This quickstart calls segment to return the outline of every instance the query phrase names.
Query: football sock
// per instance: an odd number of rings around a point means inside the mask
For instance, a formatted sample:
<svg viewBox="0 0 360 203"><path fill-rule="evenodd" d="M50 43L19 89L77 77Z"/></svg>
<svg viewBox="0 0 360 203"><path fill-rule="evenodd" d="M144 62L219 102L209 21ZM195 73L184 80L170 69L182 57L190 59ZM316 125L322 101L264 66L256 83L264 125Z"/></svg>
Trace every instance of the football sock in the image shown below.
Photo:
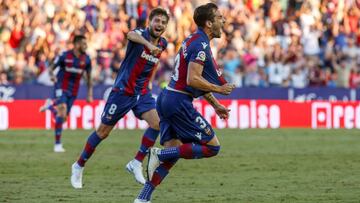
<svg viewBox="0 0 360 203"><path fill-rule="evenodd" d="M137 198L143 200L149 201L151 198L152 192L153 192L155 188L152 184L151 182L146 182L143 188Z"/></svg>
<svg viewBox="0 0 360 203"><path fill-rule="evenodd" d="M148 128L145 132L142 138L141 144L140 148L135 157L135 159L141 162L142 162L146 155L148 151L148 149L154 145L157 138L159 134L159 131L151 128Z"/></svg>
<svg viewBox="0 0 360 203"><path fill-rule="evenodd" d="M178 159L172 159L174 160L170 160L162 162L156 169L154 173L150 182L155 187L161 183L163 179L167 176L170 170L176 163Z"/></svg>
<svg viewBox="0 0 360 203"><path fill-rule="evenodd" d="M58 117L58 115L55 120L55 144L60 144L61 142L62 127L64 119L62 117Z"/></svg>
<svg viewBox="0 0 360 203"><path fill-rule="evenodd" d="M202 158L211 157L217 155L220 149L220 146L204 145L197 144L193 143L188 143L182 145L178 147L173 147L162 149L158 155L160 161L164 161L174 159L180 158L189 159L198 159Z"/></svg>
<svg viewBox="0 0 360 203"><path fill-rule="evenodd" d="M77 162L79 166L84 167L84 166L86 162L91 156L95 150L97 146L102 140L97 134L95 130L88 138L87 142L84 149Z"/></svg>

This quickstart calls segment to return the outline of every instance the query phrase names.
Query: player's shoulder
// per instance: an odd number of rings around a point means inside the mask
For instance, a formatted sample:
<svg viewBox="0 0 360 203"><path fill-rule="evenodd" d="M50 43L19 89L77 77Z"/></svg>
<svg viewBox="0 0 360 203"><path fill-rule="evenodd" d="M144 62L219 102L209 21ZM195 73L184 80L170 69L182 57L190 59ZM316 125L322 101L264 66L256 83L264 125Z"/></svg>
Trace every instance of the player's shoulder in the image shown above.
<svg viewBox="0 0 360 203"><path fill-rule="evenodd" d="M61 55L65 55L64 56L72 53L72 52L71 48L70 50L65 50L61 52Z"/></svg>
<svg viewBox="0 0 360 203"><path fill-rule="evenodd" d="M65 60L65 59L70 52L70 50L67 50L59 52L59 54L55 57L55 61L61 61Z"/></svg>
<svg viewBox="0 0 360 203"><path fill-rule="evenodd" d="M133 30L131 30L137 33L137 34L142 35L146 30L146 29L139 27L138 27Z"/></svg>
<svg viewBox="0 0 360 203"><path fill-rule="evenodd" d="M189 47L190 49L201 50L205 51L209 49L209 43L204 37L197 33L190 35L188 39L189 43Z"/></svg>

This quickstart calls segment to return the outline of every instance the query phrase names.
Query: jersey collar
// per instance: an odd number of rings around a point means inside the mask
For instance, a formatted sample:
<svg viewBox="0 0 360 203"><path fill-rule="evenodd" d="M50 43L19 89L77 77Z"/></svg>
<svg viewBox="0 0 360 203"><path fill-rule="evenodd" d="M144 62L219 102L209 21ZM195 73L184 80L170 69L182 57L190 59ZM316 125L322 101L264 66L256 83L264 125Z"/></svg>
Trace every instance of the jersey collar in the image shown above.
<svg viewBox="0 0 360 203"><path fill-rule="evenodd" d="M198 28L197 33L201 35L202 37L206 39L207 43L208 42L210 41L208 35L206 34L202 28Z"/></svg>

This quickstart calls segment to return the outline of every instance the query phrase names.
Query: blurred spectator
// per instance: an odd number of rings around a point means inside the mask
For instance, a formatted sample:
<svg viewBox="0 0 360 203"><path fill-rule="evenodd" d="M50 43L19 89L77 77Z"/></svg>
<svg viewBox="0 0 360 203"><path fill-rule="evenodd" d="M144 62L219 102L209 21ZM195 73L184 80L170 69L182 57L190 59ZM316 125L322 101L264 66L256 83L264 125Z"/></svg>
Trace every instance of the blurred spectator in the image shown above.
<svg viewBox="0 0 360 203"><path fill-rule="evenodd" d="M234 84L239 87L241 86L242 76L240 72L240 57L237 52L235 48L228 48L225 53L223 60L223 67L224 67L223 71L225 79L230 83Z"/></svg>
<svg viewBox="0 0 360 203"><path fill-rule="evenodd" d="M0 72L0 85L9 85L8 77L6 73L7 72Z"/></svg>
<svg viewBox="0 0 360 203"><path fill-rule="evenodd" d="M213 54L228 80L239 87L244 86L266 87L271 86L303 88L309 85L339 87L359 87L358 80L360 69L360 4L358 0L288 0L218 0L218 5L226 20L223 37L214 41ZM47 73L47 69L52 60L64 50L71 48L71 38L76 34L84 34L88 41L88 52L91 57L94 69L92 76L96 84L111 84L115 76L126 50L126 34L137 27L144 27L149 10L157 6L163 7L169 11L171 18L165 35L168 41L168 49L163 54L160 61L160 70L156 73L155 83L164 87L170 79L173 67L173 60L184 38L196 29L192 17L194 7L206 1L176 0L85 0L78 1L60 0L25 1L21 0L0 0L0 71L3 78L7 77L7 82L12 84L33 83L49 84Z"/></svg>

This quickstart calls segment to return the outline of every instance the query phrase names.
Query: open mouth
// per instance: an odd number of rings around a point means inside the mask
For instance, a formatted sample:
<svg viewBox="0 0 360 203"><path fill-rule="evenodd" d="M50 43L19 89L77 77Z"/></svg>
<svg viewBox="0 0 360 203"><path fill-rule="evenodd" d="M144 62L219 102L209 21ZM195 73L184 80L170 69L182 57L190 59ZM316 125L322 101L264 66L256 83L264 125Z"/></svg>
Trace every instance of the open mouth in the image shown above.
<svg viewBox="0 0 360 203"><path fill-rule="evenodd" d="M154 31L160 33L164 30L160 28L155 28Z"/></svg>

